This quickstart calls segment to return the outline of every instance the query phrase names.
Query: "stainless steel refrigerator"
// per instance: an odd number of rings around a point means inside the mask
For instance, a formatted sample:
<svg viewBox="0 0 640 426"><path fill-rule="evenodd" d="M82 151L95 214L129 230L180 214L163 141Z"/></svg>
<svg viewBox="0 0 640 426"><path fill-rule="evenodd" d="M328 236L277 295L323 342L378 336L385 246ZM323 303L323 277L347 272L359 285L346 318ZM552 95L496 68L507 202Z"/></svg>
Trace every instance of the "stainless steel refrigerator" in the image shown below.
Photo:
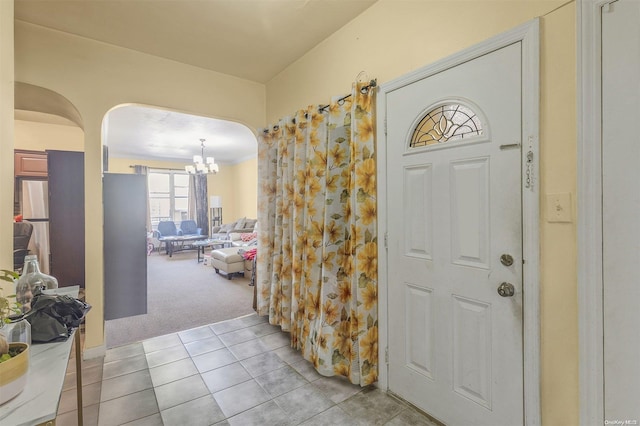
<svg viewBox="0 0 640 426"><path fill-rule="evenodd" d="M41 271L45 273L49 273L50 244L49 243L49 209L48 182L45 180L21 180L21 192L20 209L24 220L33 223L33 233L29 244L30 254L37 255Z"/></svg>

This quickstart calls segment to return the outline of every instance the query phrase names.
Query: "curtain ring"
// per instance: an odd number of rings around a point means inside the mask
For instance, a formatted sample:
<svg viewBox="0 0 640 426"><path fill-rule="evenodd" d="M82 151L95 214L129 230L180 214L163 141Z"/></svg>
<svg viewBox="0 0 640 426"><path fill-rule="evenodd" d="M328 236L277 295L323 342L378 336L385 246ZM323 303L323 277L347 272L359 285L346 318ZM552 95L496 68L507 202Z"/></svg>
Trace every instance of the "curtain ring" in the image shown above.
<svg viewBox="0 0 640 426"><path fill-rule="evenodd" d="M358 82L362 82L368 80L368 76L366 72L366 71L363 70L357 75L356 80Z"/></svg>

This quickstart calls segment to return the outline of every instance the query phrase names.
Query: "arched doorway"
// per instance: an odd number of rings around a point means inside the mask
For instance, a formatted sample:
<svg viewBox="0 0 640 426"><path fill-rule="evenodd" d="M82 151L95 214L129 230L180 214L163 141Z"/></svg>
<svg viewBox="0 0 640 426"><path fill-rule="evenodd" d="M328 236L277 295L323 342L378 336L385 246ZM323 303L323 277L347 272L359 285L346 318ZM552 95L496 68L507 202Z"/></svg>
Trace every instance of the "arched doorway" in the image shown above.
<svg viewBox="0 0 640 426"><path fill-rule="evenodd" d="M205 140L204 156L213 156L219 165L219 173L206 176L207 202L212 196L222 200L226 218L256 217L257 181L257 150L256 139L252 131L242 124L149 106L127 104L118 106L110 110L103 120L102 137L108 159L105 166L104 193L108 193L107 180L119 175L126 180L135 180L135 173L145 173L149 186L144 195L149 201L148 216L145 221L148 235L155 231L160 220L173 221L178 229L181 219L189 219L189 176L185 172L185 166L193 163L193 156L202 154L201 138ZM122 286L121 295L112 300L124 300L127 292L138 294L142 291L145 297L137 297L138 306L133 306L129 317L108 316L111 285L105 277L105 327L107 347L112 347L251 313L251 293L246 303L231 299L245 297L248 289L237 291L240 285L246 287L247 283L236 280L220 285L229 290L225 300L207 292L212 289L213 269L204 267L196 261L196 251L185 251L171 257L154 250L142 260L139 253L125 254L123 262L130 262L132 268L148 267L145 273L145 288L141 288L141 279ZM105 231L110 207L105 199ZM109 263L110 250L105 250L105 269ZM188 297L200 295L200 299L187 303ZM201 226L205 235L211 226L207 223ZM115 242L115 246L123 249L128 245ZM133 317L137 326L131 327ZM159 242L151 238L157 248ZM124 184L128 189L134 184Z"/></svg>
<svg viewBox="0 0 640 426"><path fill-rule="evenodd" d="M15 127L14 220L26 219L32 223L34 229L29 246L30 253L37 255L42 270L57 277L60 286L79 285L82 289L85 280L84 259L84 141L83 120L75 106L63 96L49 89L20 82L15 82Z"/></svg>

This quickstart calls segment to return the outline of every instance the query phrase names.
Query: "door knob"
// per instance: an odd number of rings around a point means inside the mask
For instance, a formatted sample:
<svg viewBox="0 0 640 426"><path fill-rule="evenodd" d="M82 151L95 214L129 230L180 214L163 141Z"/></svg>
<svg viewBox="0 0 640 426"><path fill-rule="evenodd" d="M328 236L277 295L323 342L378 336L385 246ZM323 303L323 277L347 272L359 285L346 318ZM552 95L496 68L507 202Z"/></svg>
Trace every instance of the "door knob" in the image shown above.
<svg viewBox="0 0 640 426"><path fill-rule="evenodd" d="M497 290L498 294L503 297L511 297L515 294L515 290L514 286L510 283L506 282L502 282L499 286Z"/></svg>

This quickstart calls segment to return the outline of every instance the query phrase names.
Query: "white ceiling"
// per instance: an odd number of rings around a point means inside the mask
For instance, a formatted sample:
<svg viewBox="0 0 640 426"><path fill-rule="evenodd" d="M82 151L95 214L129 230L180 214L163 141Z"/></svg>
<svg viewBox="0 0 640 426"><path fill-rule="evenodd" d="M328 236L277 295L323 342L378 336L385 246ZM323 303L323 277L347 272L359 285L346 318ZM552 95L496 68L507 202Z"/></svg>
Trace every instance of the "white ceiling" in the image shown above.
<svg viewBox="0 0 640 426"><path fill-rule="evenodd" d="M103 129L109 150L110 157L117 157L174 161L191 160L194 154L201 154L201 138L205 139L205 156L213 156L218 164L234 164L256 156L257 148L256 138L249 128L241 124L229 121L185 114L171 111L138 106L124 106L111 111L104 123Z"/></svg>
<svg viewBox="0 0 640 426"><path fill-rule="evenodd" d="M265 83L378 0L15 0L15 19L31 23L257 82ZM223 163L246 157L250 145L255 157L256 141L250 130L239 124L159 110L154 111L131 105L110 112L107 134L110 156L183 160L200 151L200 138L207 138L206 147Z"/></svg>

